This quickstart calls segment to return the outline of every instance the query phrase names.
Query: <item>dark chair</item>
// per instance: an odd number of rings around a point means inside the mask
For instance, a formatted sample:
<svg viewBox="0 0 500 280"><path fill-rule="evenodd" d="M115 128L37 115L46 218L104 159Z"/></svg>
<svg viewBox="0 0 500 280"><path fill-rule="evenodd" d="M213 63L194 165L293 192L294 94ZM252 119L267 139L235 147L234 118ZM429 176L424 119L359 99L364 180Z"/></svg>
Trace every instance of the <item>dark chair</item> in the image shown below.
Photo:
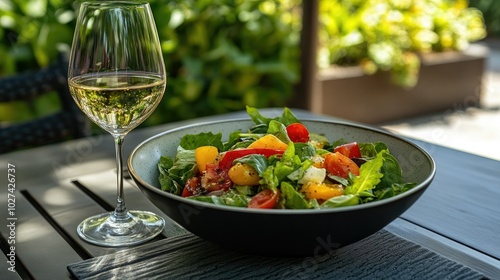
<svg viewBox="0 0 500 280"><path fill-rule="evenodd" d="M36 98L44 94L57 92L60 102L60 110L54 114L25 122L12 124L5 126L0 126L0 154L24 148L39 146L87 136L90 134L90 121L78 108L70 95L67 82L67 60L61 55L55 63L47 67L34 72L25 73L14 76L0 78L0 102L9 102L20 101L31 102Z"/></svg>

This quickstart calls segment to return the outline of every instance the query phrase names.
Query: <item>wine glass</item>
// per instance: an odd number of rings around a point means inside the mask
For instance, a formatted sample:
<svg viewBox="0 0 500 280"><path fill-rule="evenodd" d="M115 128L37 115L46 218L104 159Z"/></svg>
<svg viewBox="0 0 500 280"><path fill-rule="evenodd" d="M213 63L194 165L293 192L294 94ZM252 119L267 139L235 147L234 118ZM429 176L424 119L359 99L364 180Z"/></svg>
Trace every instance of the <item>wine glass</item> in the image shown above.
<svg viewBox="0 0 500 280"><path fill-rule="evenodd" d="M117 183L117 206L113 212L105 213L87 218L77 228L78 235L86 241L97 245L114 247L138 244L153 238L162 231L165 223L162 217L148 211L126 210L123 187L122 145L126 134L143 122L155 109L163 96L166 85L165 68L158 36L152 13L148 2L126 1L97 1L82 3L78 16L69 60L68 81L71 94L79 108L94 122L113 136L116 149Z"/></svg>

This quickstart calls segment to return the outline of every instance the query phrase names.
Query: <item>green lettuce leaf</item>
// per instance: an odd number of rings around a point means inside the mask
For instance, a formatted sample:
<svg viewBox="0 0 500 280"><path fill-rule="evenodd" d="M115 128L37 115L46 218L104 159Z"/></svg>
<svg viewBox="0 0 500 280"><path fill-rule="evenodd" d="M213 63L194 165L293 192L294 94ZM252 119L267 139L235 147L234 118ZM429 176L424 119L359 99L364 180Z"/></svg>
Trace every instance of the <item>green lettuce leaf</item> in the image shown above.
<svg viewBox="0 0 500 280"><path fill-rule="evenodd" d="M300 121L293 113L288 107L285 107L282 114L281 118L279 118L279 121L285 125L286 126L287 126L294 123L300 123Z"/></svg>
<svg viewBox="0 0 500 280"><path fill-rule="evenodd" d="M286 130L286 126L282 123L275 120L271 120L269 124L269 125L267 133L269 134L273 134L274 135L283 142L286 143L290 142L291 141Z"/></svg>
<svg viewBox="0 0 500 280"><path fill-rule="evenodd" d="M279 179L277 177L274 173L275 168L273 165L269 165L264 171L262 174L262 178L261 181L266 187L270 189L275 190L277 189L280 183Z"/></svg>
<svg viewBox="0 0 500 280"><path fill-rule="evenodd" d="M344 192L346 194L360 195L362 193L366 191L370 191L377 186L383 176L383 175L380 171L384 163L384 155L389 151L383 150L377 154L375 158L364 163L360 168L360 175L355 177L351 185L347 186Z"/></svg>
<svg viewBox="0 0 500 280"><path fill-rule="evenodd" d="M280 187L281 191L281 195L283 198L283 203L286 209L305 209L312 208L308 202L303 195L298 192L290 183L286 182L282 182Z"/></svg>
<svg viewBox="0 0 500 280"><path fill-rule="evenodd" d="M209 133L190 134L183 136L180 143L180 147L186 150L193 150L199 147L204 146L213 146L217 147L220 152L225 148L222 142L222 133L214 134L211 132L207 132Z"/></svg>
<svg viewBox="0 0 500 280"><path fill-rule="evenodd" d="M347 206L355 205L359 204L359 198L357 195L351 194L346 194L348 195L344 195L333 197L327 200L321 204L320 208L333 208Z"/></svg>
<svg viewBox="0 0 500 280"><path fill-rule="evenodd" d="M266 187L274 190L279 187L279 186L282 181L287 179L287 176L294 172L296 170L302 167L302 163L299 156L295 155L295 147L293 142L289 142L288 148L285 151L280 159L273 157L269 158L268 166L262 174L262 182ZM309 160L306 164L310 164Z"/></svg>
<svg viewBox="0 0 500 280"><path fill-rule="evenodd" d="M295 147L293 142L289 142L288 148L286 149L281 158L280 161L276 162L275 167L274 173L280 182L286 178L290 174L301 167L302 163L299 157L295 153Z"/></svg>
<svg viewBox="0 0 500 280"><path fill-rule="evenodd" d="M268 166L268 160L265 156L257 154L252 154L236 159L235 162L237 162L247 164L251 166L258 172L259 176L263 176L262 175Z"/></svg>
<svg viewBox="0 0 500 280"><path fill-rule="evenodd" d="M246 106L246 109L247 113L255 124L260 125L258 124L263 124L268 125L271 119L268 118L261 115L257 108Z"/></svg>
<svg viewBox="0 0 500 280"><path fill-rule="evenodd" d="M159 161L158 163L158 167L160 174L158 179L159 179L160 186L162 190L171 193L178 195L180 195L182 191L183 187L181 186L174 180L172 178L169 174L169 170L173 165L173 160L169 157L165 156L161 156Z"/></svg>
<svg viewBox="0 0 500 280"><path fill-rule="evenodd" d="M295 154L303 161L317 154L317 149L313 146L311 144L305 143L294 143L295 149Z"/></svg>
<svg viewBox="0 0 500 280"><path fill-rule="evenodd" d="M289 108L285 107L281 116L270 118L265 117L261 114L257 108L249 107L251 106L246 106L247 113L256 125L255 130L267 132L265 131L268 129L264 130L262 128L269 125L272 120L279 122L286 126L287 126L293 123L300 123L300 121L293 113Z"/></svg>
<svg viewBox="0 0 500 280"><path fill-rule="evenodd" d="M235 187L226 192L220 196L213 195L201 196L192 196L187 198L189 199L211 203L218 205L232 206L239 207L247 207L249 202L251 198L243 193L240 193Z"/></svg>
<svg viewBox="0 0 500 280"><path fill-rule="evenodd" d="M165 156L160 159L159 165L160 175L159 179L162 190L163 190L179 195L181 194L183 187L188 179L195 176L197 169L194 150L185 150L178 146L178 151L176 156L174 160L171 159Z"/></svg>
<svg viewBox="0 0 500 280"><path fill-rule="evenodd" d="M416 183L403 183L399 184L395 183L390 186L391 187L381 189L377 188L378 189L374 190L374 196L378 199L376 200L380 200L392 197L409 190L417 185Z"/></svg>
<svg viewBox="0 0 500 280"><path fill-rule="evenodd" d="M388 150L388 148L386 144L382 142L375 142L371 143L358 143L362 157L367 158L371 158L375 157L378 153L384 150Z"/></svg>
<svg viewBox="0 0 500 280"><path fill-rule="evenodd" d="M383 165L380 172L384 175L381 179L380 183L377 185L377 189L380 188L390 188L394 184L399 184L403 183L402 170L397 160L394 156L387 152L383 154L384 160Z"/></svg>
<svg viewBox="0 0 500 280"><path fill-rule="evenodd" d="M231 149L235 149L239 147L247 147L251 142L252 141L244 142L240 142L241 139L240 138L241 132L239 131L234 131L230 133L228 141L224 143L224 148L222 151L226 151L230 150ZM221 151L220 149L219 152L221 152Z"/></svg>

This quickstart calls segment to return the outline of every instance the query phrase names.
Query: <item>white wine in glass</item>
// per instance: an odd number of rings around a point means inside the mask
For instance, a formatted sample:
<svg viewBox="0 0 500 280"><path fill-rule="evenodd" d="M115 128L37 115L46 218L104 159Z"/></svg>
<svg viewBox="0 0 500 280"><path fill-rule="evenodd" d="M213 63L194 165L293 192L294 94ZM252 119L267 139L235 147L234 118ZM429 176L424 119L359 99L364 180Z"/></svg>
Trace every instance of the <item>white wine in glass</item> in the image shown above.
<svg viewBox="0 0 500 280"><path fill-rule="evenodd" d="M68 81L71 94L79 108L94 122L113 136L116 149L117 183L117 206L113 212L100 214L85 219L77 228L78 235L86 241L97 245L114 247L134 245L150 240L162 232L165 222L161 217L151 212L138 210L128 210L125 205L123 186L123 166L122 145L126 134L143 122L155 109L161 100L166 86L166 76L164 63L156 27L150 7L147 2L129 1L98 1L82 3L78 16L69 61Z"/></svg>

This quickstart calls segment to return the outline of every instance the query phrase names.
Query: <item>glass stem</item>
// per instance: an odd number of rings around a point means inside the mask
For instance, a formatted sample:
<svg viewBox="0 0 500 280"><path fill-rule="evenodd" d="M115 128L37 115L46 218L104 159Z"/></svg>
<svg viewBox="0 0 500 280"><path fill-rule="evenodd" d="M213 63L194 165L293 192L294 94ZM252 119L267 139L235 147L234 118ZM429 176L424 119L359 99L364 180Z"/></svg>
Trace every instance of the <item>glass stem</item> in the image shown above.
<svg viewBox="0 0 500 280"><path fill-rule="evenodd" d="M115 209L114 214L116 219L126 219L127 215L127 210L125 204L123 185L123 157L122 146L124 139L125 135L113 135L115 142L116 158L117 180L117 205Z"/></svg>

